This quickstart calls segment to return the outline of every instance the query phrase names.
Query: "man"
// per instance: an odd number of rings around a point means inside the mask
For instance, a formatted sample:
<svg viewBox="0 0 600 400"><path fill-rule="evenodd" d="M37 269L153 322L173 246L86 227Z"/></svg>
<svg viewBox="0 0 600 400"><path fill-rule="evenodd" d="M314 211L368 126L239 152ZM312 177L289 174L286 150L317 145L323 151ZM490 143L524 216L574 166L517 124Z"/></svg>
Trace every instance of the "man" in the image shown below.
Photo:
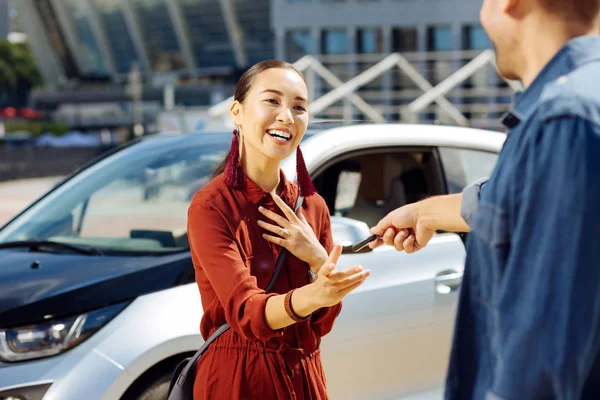
<svg viewBox="0 0 600 400"><path fill-rule="evenodd" d="M467 246L467 256L446 386L446 399L600 399L600 93L600 0L484 0L480 19L496 49L498 72L508 79L521 80L526 88L502 121L510 129L495 170L488 181L467 188L462 194L431 198L394 210L371 230L384 238L370 245L376 247L384 242L411 253L425 247L436 230L471 231Z"/></svg>

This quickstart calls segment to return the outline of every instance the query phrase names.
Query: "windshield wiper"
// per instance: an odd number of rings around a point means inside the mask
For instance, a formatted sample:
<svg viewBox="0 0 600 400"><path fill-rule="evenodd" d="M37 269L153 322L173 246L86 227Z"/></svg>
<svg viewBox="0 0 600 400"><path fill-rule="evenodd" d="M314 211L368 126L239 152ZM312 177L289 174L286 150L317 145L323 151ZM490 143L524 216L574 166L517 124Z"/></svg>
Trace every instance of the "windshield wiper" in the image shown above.
<svg viewBox="0 0 600 400"><path fill-rule="evenodd" d="M46 240L27 240L23 241L16 241L4 243L0 243L0 249L12 248L27 247L32 251L42 251L41 248L48 248L63 249L86 255L96 255L100 256L103 255L102 251L96 248L89 246L81 246L70 244Z"/></svg>

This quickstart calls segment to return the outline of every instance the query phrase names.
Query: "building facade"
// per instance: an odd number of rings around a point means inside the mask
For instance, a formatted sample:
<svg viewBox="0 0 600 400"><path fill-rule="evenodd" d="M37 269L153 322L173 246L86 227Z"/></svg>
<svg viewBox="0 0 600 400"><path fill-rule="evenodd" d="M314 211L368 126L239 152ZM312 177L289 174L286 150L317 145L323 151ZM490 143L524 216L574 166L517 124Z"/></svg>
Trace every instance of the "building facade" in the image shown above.
<svg viewBox="0 0 600 400"><path fill-rule="evenodd" d="M133 67L140 71L144 87L142 98L164 103L161 89L167 84L175 85L175 103L190 106L211 106L231 94L236 80L244 69L260 60L276 58L294 62L310 54L342 83L362 73L393 53L400 53L430 86L435 86L491 46L479 22L480 0L18 0L15 5L19 11L20 21L49 90L35 97L40 104L58 104L74 97L80 100L125 101L130 97L125 89ZM496 76L493 66L483 69L447 94L468 118L493 117L505 108L506 98L510 99L511 89ZM423 93L424 87L403 70L389 70L356 90L356 94L377 109L386 120L402 120L401 108ZM364 112L350 104L347 99L339 99L317 115L326 118L369 119ZM313 100L332 90L331 80L307 71ZM444 120L443 112L433 106L419 113L420 119L454 123L456 119Z"/></svg>
<svg viewBox="0 0 600 400"><path fill-rule="evenodd" d="M109 79L115 82L124 82L133 65L137 63L145 77L164 74L174 75L181 79L229 75L236 67L242 68L259 60L274 57L273 43L269 21L269 0L20 0L15 4L22 16L23 26L30 38L42 70L49 84L58 84L70 80L96 80ZM37 48L44 46L47 52ZM53 68L45 66L50 62Z"/></svg>
<svg viewBox="0 0 600 400"><path fill-rule="evenodd" d="M302 54L378 53L477 50L489 48L489 41L479 22L479 10L481 6L481 0L272 0L271 19L276 39L276 57L293 59Z"/></svg>

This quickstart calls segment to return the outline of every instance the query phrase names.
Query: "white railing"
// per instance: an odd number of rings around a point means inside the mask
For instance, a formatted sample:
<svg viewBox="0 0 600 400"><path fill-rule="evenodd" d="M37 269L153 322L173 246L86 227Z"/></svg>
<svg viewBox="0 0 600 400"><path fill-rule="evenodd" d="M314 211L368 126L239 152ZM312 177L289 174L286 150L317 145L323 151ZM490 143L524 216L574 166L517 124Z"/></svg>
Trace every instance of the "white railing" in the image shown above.
<svg viewBox="0 0 600 400"><path fill-rule="evenodd" d="M468 51L460 52L406 53L355 55L304 56L294 63L295 67L305 74L311 94L310 112L312 117L323 119L362 119L380 123L385 122L439 123L500 129L498 117L509 108L513 92L521 88L519 83L504 80L496 73L495 58L492 49L479 52ZM231 97L210 108L208 113L211 118L220 119L226 116L233 98Z"/></svg>

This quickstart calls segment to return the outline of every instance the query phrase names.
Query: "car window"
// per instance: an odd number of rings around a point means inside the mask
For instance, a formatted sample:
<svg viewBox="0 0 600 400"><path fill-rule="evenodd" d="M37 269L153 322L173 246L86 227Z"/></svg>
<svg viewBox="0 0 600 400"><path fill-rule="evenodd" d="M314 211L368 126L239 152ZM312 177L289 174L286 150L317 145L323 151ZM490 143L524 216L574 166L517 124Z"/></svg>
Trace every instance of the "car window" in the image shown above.
<svg viewBox="0 0 600 400"><path fill-rule="evenodd" d="M334 215L340 216L344 214L352 208L356 201L361 180L361 175L359 172L346 170L342 170L339 175L335 200L335 208Z"/></svg>
<svg viewBox="0 0 600 400"><path fill-rule="evenodd" d="M389 212L403 205L420 200L426 197L437 194L440 180L438 175L437 160L432 151L424 149L417 151L393 151L343 156L327 168L314 179L315 186L328 205L331 215L349 218L364 222L370 226L374 225Z"/></svg>
<svg viewBox="0 0 600 400"><path fill-rule="evenodd" d="M441 147L439 150L446 178L449 193L458 193L462 191L464 187L482 178L485 178L490 176L497 162L498 154L490 152L469 149Z"/></svg>
<svg viewBox="0 0 600 400"><path fill-rule="evenodd" d="M0 232L0 243L21 240L50 240L73 244L93 246L108 252L124 252L137 254L160 253L183 251L189 248L186 231L188 207L195 192L207 183L217 163L221 161L227 152L227 145L182 144L170 146L168 141L162 142L157 139L131 146L103 160L74 177L19 217Z"/></svg>

